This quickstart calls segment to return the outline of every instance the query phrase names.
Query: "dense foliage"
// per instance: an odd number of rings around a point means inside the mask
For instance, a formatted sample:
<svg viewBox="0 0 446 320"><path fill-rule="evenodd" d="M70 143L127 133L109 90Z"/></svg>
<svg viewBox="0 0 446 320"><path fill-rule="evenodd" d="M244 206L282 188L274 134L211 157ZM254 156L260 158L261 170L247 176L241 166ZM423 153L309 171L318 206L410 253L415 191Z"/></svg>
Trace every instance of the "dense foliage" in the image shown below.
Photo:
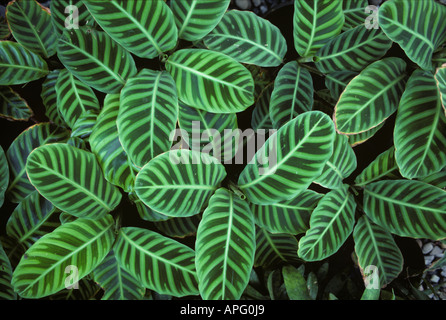
<svg viewBox="0 0 446 320"><path fill-rule="evenodd" d="M14 0L9 3L0 27L0 89L2 117L19 124L33 119L35 123L0 150L0 196L5 224L0 246L0 297L6 299L324 299L409 299L421 297L400 245L402 239L442 240L446 235L446 7L436 1L387 0L379 7L370 6L367 0L294 0L290 43L280 26L249 11L230 10L230 0L165 1L111 0L51 0L51 11L34 0ZM20 96L34 84L40 89L34 99L43 102L45 119L36 117L33 102ZM372 158L361 156L360 148L372 140L379 154ZM390 145L374 139L385 131Z"/></svg>

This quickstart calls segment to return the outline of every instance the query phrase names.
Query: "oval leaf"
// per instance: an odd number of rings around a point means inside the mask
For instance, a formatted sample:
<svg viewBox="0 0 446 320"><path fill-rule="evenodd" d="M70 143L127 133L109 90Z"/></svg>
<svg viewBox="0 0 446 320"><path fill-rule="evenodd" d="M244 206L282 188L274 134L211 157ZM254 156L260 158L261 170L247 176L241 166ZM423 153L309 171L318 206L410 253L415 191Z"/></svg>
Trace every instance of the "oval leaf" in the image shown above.
<svg viewBox="0 0 446 320"><path fill-rule="evenodd" d="M81 218L69 223L62 225L52 232L39 239L25 254L14 271L12 281L15 290L22 298L40 298L48 296L74 284L69 281L74 273L78 281L87 275L103 260L110 250L115 239L113 218L107 215L101 219L95 220Z"/></svg>
<svg viewBox="0 0 446 320"><path fill-rule="evenodd" d="M161 154L153 159L141 169L136 178L135 187L136 194L145 204L156 211L169 216L178 217L192 216L201 212L204 205L226 176L225 168L222 164L217 162L216 159L206 154L188 150L179 149ZM193 201L183 201L183 199L193 199Z"/></svg>
<svg viewBox="0 0 446 320"><path fill-rule="evenodd" d="M186 104L209 112L220 113L231 113L243 111L254 103L254 82L251 73L242 65L233 59L221 53L203 49L183 49L176 52L170 56L166 63L166 68L170 73L175 81L178 91L178 97Z"/></svg>
<svg viewBox="0 0 446 320"><path fill-rule="evenodd" d="M255 228L254 219L250 209L248 203L227 189L221 188L211 197L198 228L195 246L196 254L196 267L201 297L206 300L238 300L248 284L254 261L255 249Z"/></svg>
<svg viewBox="0 0 446 320"><path fill-rule="evenodd" d="M250 202L263 205L291 199L307 188L316 177L320 176L322 170L333 151L333 144L335 133L332 120L326 115L319 111L310 111L302 114L287 123L271 136L257 152L252 162L247 165L240 175L238 182L239 187L245 194Z"/></svg>
<svg viewBox="0 0 446 320"><path fill-rule="evenodd" d="M61 210L78 217L98 218L112 211L121 201L121 194L117 188L105 180L100 167L96 160L94 154L65 144L56 143L40 147L34 150L29 156L26 165L26 171L31 182L41 194Z"/></svg>

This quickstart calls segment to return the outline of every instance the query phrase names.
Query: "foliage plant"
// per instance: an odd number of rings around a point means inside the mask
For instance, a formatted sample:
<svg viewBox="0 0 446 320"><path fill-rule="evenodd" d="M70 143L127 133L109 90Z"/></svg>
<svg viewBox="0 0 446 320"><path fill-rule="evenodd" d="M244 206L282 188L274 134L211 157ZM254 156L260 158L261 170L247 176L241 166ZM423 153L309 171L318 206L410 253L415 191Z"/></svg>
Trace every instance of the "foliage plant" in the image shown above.
<svg viewBox="0 0 446 320"><path fill-rule="evenodd" d="M33 83L38 83L47 121L39 121L18 135L8 147L0 150L0 201L14 203L12 212L1 211L8 218L1 240L0 298L11 299L338 299L342 280L330 272L336 257L351 242L345 264L354 263L359 295L348 297L368 299L407 297L394 283L406 272L398 238L441 240L446 237L446 7L436 1L387 0L378 9L364 0L296 0L293 7L292 42L288 42L278 25L249 11L230 10L230 0L172 1L96 0L51 0L51 11L34 0L13 0L7 5L6 18L1 21L0 64L1 115L11 121L30 120L34 111L14 88L24 91ZM377 156L360 162L358 149L390 126L391 144ZM286 58L291 51L297 58ZM137 219L128 219L136 211Z"/></svg>

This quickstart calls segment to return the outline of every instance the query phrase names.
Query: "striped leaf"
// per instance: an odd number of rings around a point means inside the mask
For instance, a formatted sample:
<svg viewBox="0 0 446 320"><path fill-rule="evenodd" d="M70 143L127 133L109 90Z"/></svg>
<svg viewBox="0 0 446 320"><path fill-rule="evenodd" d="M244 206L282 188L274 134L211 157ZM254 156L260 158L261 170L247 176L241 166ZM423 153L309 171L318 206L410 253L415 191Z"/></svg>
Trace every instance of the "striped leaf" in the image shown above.
<svg viewBox="0 0 446 320"><path fill-rule="evenodd" d="M128 192L129 199L133 205L135 205L137 211L141 219L152 222L166 221L167 220L172 219L172 218L155 211L150 208L143 203L138 197L135 193L130 192L129 194Z"/></svg>
<svg viewBox="0 0 446 320"><path fill-rule="evenodd" d="M28 195L36 189L30 182L26 173L26 162L29 155L35 148L47 144L66 141L69 137L70 133L66 130L49 123L42 123L33 126L27 129L18 136L11 144L6 153L10 169L10 182L7 192L7 196L11 202L18 203Z"/></svg>
<svg viewBox="0 0 446 320"><path fill-rule="evenodd" d="M424 182L432 185L446 190L446 167L440 171L434 174L428 176L421 179L420 180Z"/></svg>
<svg viewBox="0 0 446 320"><path fill-rule="evenodd" d="M365 186L363 208L368 217L375 223L385 228L392 233L403 237L422 238L434 240L442 239L446 238L446 191L423 182L415 180L386 180L372 183Z"/></svg>
<svg viewBox="0 0 446 320"><path fill-rule="evenodd" d="M88 10L86 6L84 5L83 0L58 0L51 2L51 19L53 26L54 31L57 35L58 38L62 35L64 30L69 29L75 29L78 27L86 26L95 27L95 21Z"/></svg>
<svg viewBox="0 0 446 320"><path fill-rule="evenodd" d="M367 29L362 25L348 30L333 38L316 53L314 58L315 64L318 70L324 73L347 70L354 71L361 71L368 65L373 62L378 60L383 57L392 45L392 41L379 29Z"/></svg>
<svg viewBox="0 0 446 320"><path fill-rule="evenodd" d="M94 111L99 112L100 108L99 101L92 89L74 76L71 72L66 69L64 69L59 72L56 84L57 104L58 112L61 117L68 126L73 129L77 120L83 116L87 111Z"/></svg>
<svg viewBox="0 0 446 320"><path fill-rule="evenodd" d="M409 58L423 69L427 71L432 71L433 67L432 62L432 57L437 48L446 40L446 10L445 6L432 0L420 1L414 1L395 0L385 2L380 8L378 13L379 25L391 40L399 44Z"/></svg>
<svg viewBox="0 0 446 320"><path fill-rule="evenodd" d="M48 73L48 66L45 60L38 55L28 50L16 42L8 41L0 41L0 85L15 85L24 84L45 77Z"/></svg>
<svg viewBox="0 0 446 320"><path fill-rule="evenodd" d="M349 140L349 144L353 147L357 146L367 141L371 138L383 127L385 123L384 122L379 125L373 128L363 132L356 134L348 135Z"/></svg>
<svg viewBox="0 0 446 320"><path fill-rule="evenodd" d="M60 222L53 218L59 212L53 205L53 204L44 198L36 191L34 191L19 203L12 213L7 222L6 227L6 233L26 249L30 248L37 240L46 234L51 232L60 225Z"/></svg>
<svg viewBox="0 0 446 320"><path fill-rule="evenodd" d="M251 117L251 125L252 129L256 131L256 133L260 133L260 130L266 130L273 129L273 123L270 114L270 106L272 94L274 88L273 84L269 84L261 90L255 102Z"/></svg>
<svg viewBox="0 0 446 320"><path fill-rule="evenodd" d="M222 161L219 162L228 162L235 156L239 146L239 133L237 121L237 115L233 113L225 114L219 114L208 112L192 107L186 105L180 101L179 106L179 117L178 121L180 129L184 130L187 136L183 137L191 149L201 152L204 152Z"/></svg>
<svg viewBox="0 0 446 320"><path fill-rule="evenodd" d="M302 114L287 123L274 133L258 151L252 162L248 163L240 175L238 182L238 186L245 194L250 202L257 204L269 204L293 198L308 187L314 179L320 175L325 164L332 154L335 134L333 123L329 117L320 111L310 111Z"/></svg>
<svg viewBox="0 0 446 320"><path fill-rule="evenodd" d="M100 300L142 300L145 290L145 289L137 279L124 269L122 267L118 262L113 248L104 259L93 271L93 277L98 284L103 288L104 294Z"/></svg>
<svg viewBox="0 0 446 320"><path fill-rule="evenodd" d="M407 83L406 88L401 98L395 122L394 134L395 158L402 176L409 179L423 177L437 172L446 166L446 116L442 107L441 98L432 73L417 69L412 74Z"/></svg>
<svg viewBox="0 0 446 320"><path fill-rule="evenodd" d="M371 222L366 216L362 216L357 222L353 232L353 236L355 247L355 251L357 256L360 269L366 286L373 286L377 289L383 288L399 276L403 268L403 257L401 252L390 233L384 228ZM365 273L373 268L376 268L379 283L372 283L372 276Z"/></svg>
<svg viewBox="0 0 446 320"><path fill-rule="evenodd" d="M172 0L170 5L178 31L178 38L190 41L196 41L201 39L214 29L221 19L228 8L231 0L192 0L188 1L180 0Z"/></svg>
<svg viewBox="0 0 446 320"><path fill-rule="evenodd" d="M56 53L57 37L52 25L50 13L49 9L44 7L35 0L15 0L10 2L7 7L6 16L9 27L15 40L24 47L33 52L47 59Z"/></svg>
<svg viewBox="0 0 446 320"><path fill-rule="evenodd" d="M14 271L12 281L15 290L21 297L35 299L45 297L60 291L68 286L73 286L76 281L83 278L96 268L109 252L115 239L113 217L106 216L101 219L95 220L81 218L69 223L62 225L52 232L39 239L25 254Z"/></svg>
<svg viewBox="0 0 446 320"><path fill-rule="evenodd" d="M302 67L300 67L296 61L292 61L285 64L280 70L274 82L274 89L271 95L270 108L270 116L272 120L274 128L278 129L287 122L293 119L299 114L311 110L313 106L313 97L314 93L312 76L308 70Z"/></svg>
<svg viewBox="0 0 446 320"><path fill-rule="evenodd" d="M1 208L4 202L5 194L9 184L9 177L10 175L9 170L9 166L7 158L4 150L2 146L0 146L0 208Z"/></svg>
<svg viewBox="0 0 446 320"><path fill-rule="evenodd" d="M186 104L208 112L219 113L231 113L243 111L254 103L254 82L251 73L242 65L235 60L221 53L203 49L183 49L177 51L169 57L166 63L166 69L172 76L177 86L178 94L179 99Z"/></svg>
<svg viewBox="0 0 446 320"><path fill-rule="evenodd" d="M278 66L282 63L287 50L287 45L286 40L279 29L270 22L249 11L229 10L223 17L216 27L203 39L205 44L209 49L223 53L242 63L253 64L262 67L273 67Z"/></svg>
<svg viewBox="0 0 446 320"><path fill-rule="evenodd" d="M341 71L336 71L326 74L325 81L326 86L329 90L332 98L337 101L351 80L359 74L353 71L343 70Z"/></svg>
<svg viewBox="0 0 446 320"><path fill-rule="evenodd" d="M332 38L340 33L344 24L345 19L343 14L342 1L336 0L312 0L308 1L294 1L293 31L294 46L300 57L311 57Z"/></svg>
<svg viewBox="0 0 446 320"><path fill-rule="evenodd" d="M136 55L142 58L153 59L172 49L176 46L178 35L172 12L168 6L164 1L113 0L109 1L95 0L83 0L84 3L102 29L127 50Z"/></svg>
<svg viewBox="0 0 446 320"><path fill-rule="evenodd" d="M355 181L355 186L363 187L368 184L378 180L391 179L396 179L401 178L399 173L399 169L395 160L395 150L394 145L388 149L380 154L366 167L356 176Z"/></svg>
<svg viewBox="0 0 446 320"><path fill-rule="evenodd" d="M256 228L256 249L254 267L261 267L271 269L276 267L283 263L294 263L299 260L297 254L298 246L298 242L294 235L278 233L274 234L269 232L262 228Z"/></svg>
<svg viewBox="0 0 446 320"><path fill-rule="evenodd" d="M309 229L310 215L323 195L311 190L305 190L296 197L290 200L280 202L268 205L263 205L249 204L254 215L256 224L265 230L271 233L297 234L304 233Z"/></svg>
<svg viewBox="0 0 446 320"><path fill-rule="evenodd" d="M160 220L153 223L159 231L160 230L164 235L171 237L183 238L191 236L195 236L198 228L199 222L201 221L201 217L198 215L188 217L181 217L171 218L164 220Z"/></svg>
<svg viewBox="0 0 446 320"><path fill-rule="evenodd" d="M248 283L254 262L255 248L255 226L253 216L247 202L225 188L219 188L211 198L198 227L195 246L196 256L195 261L199 283L200 296L206 300L239 300Z"/></svg>
<svg viewBox="0 0 446 320"><path fill-rule="evenodd" d="M337 131L342 134L355 134L370 130L383 122L398 109L399 100L404 90L406 73L405 72L406 64L402 59L394 57L389 57L375 62L366 67L358 76L351 80L340 97L335 108L334 118Z"/></svg>
<svg viewBox="0 0 446 320"><path fill-rule="evenodd" d="M441 98L441 100L445 114L446 114L446 66L445 64L442 68L438 68L435 74L435 78Z"/></svg>
<svg viewBox="0 0 446 320"><path fill-rule="evenodd" d="M97 121L99 111L95 110L87 110L86 112L82 113L80 117L77 119L72 128L71 138L78 138L85 142L85 141L89 141L90 136L93 128Z"/></svg>
<svg viewBox="0 0 446 320"><path fill-rule="evenodd" d="M29 155L26 166L26 171L31 182L41 194L59 209L77 217L95 218L99 218L112 211L121 202L121 194L116 187L106 181L94 154L71 146L66 144L55 143L37 148Z"/></svg>
<svg viewBox="0 0 446 320"><path fill-rule="evenodd" d="M141 283L144 287L154 291L159 294L165 294L179 297L199 294L198 287L198 283L195 266L195 254L194 250L176 241L149 230L135 227L125 227L120 229L114 248L115 254L119 264Z"/></svg>
<svg viewBox="0 0 446 320"><path fill-rule="evenodd" d="M322 198L313 212L310 219L310 228L300 240L299 245L298 256L306 261L320 261L336 253L353 231L355 216L356 203L354 197L348 190L348 184L342 187L331 191Z"/></svg>
<svg viewBox="0 0 446 320"><path fill-rule="evenodd" d="M42 84L41 98L43 103L45 107L45 116L53 123L59 126L63 127L67 126L62 118L59 113L57 106L57 98L56 85L59 74L61 72L61 68L50 71L50 72L45 79Z"/></svg>
<svg viewBox="0 0 446 320"><path fill-rule="evenodd" d="M171 76L166 72L153 71L145 68L138 76L129 79L121 92L119 112L117 119L117 125L120 139L122 146L135 166L142 167L153 158L158 155L169 150L172 144L169 138L171 134L175 129L178 116L178 101L175 84Z"/></svg>
<svg viewBox="0 0 446 320"><path fill-rule="evenodd" d="M0 40L4 40L10 37L11 33L9 27L7 23L6 16L3 14L0 18Z"/></svg>
<svg viewBox="0 0 446 320"><path fill-rule="evenodd" d="M365 28L365 24L366 20L370 15L369 10L366 10L369 5L369 0L350 0L348 1L342 1L343 10L345 21L342 30L345 31L349 29L354 28L360 25Z"/></svg>
<svg viewBox="0 0 446 320"><path fill-rule="evenodd" d="M26 101L10 87L2 86L0 88L0 117L3 118L14 121L20 120L21 121L27 121L33 116L33 112Z"/></svg>
<svg viewBox="0 0 446 320"><path fill-rule="evenodd" d="M89 140L91 151L95 154L104 174L105 179L111 183L122 188L126 192L130 192L133 188L135 177L136 176L132 168L132 165L119 140L118 129L116 122L118 117L120 104L120 94L107 94L104 99L104 104L102 109L93 128Z"/></svg>
<svg viewBox="0 0 446 320"><path fill-rule="evenodd" d="M182 217L191 216L202 212L203 207L222 181L226 176L225 167L214 158L206 154L188 150L180 149L164 153L154 158L146 165L141 170L136 177L135 186L135 190L138 197L149 207L165 215L176 217Z"/></svg>
<svg viewBox="0 0 446 320"><path fill-rule="evenodd" d="M66 30L59 40L57 50L58 58L69 71L77 78L86 84L101 92L108 93L119 93L128 78L136 74L136 66L131 54L114 41L107 33L83 27L78 29Z"/></svg>
<svg viewBox="0 0 446 320"><path fill-rule="evenodd" d="M0 268L0 300L17 300L17 295L14 290L11 284L13 268L12 269L11 263L1 243L0 244L0 264L3 268Z"/></svg>
<svg viewBox="0 0 446 320"><path fill-rule="evenodd" d="M343 181L346 177L347 179L357 167L357 160L356 155L349 143L348 136L336 134L334 141L333 153L330 158L326 163L322 173L314 182L328 189L334 189L342 187Z"/></svg>

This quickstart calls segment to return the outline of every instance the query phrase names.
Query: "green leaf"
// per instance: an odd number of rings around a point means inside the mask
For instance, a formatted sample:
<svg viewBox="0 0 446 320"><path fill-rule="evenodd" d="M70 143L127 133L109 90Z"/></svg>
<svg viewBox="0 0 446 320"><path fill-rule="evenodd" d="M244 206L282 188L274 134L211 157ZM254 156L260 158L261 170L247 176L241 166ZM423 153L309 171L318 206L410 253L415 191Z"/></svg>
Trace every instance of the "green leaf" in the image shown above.
<svg viewBox="0 0 446 320"><path fill-rule="evenodd" d="M362 25L348 30L333 38L316 53L314 58L315 64L318 70L324 73L347 70L354 71L361 71L369 64L378 60L384 56L391 47L392 41L379 29L367 29Z"/></svg>
<svg viewBox="0 0 446 320"><path fill-rule="evenodd" d="M9 184L9 179L10 175L9 170L9 166L8 161L6 155L2 146L0 146L0 208L1 208L4 202L5 194Z"/></svg>
<svg viewBox="0 0 446 320"><path fill-rule="evenodd" d="M420 238L435 240L446 238L446 191L423 182L414 180L385 180L366 185L364 191L364 201L363 205L365 213L375 223L385 228L392 233L405 237Z"/></svg>
<svg viewBox="0 0 446 320"><path fill-rule="evenodd" d="M299 56L304 57L311 57L332 38L340 33L345 20L342 7L342 1L336 0L313 0L309 1L294 1L293 31L294 45Z"/></svg>
<svg viewBox="0 0 446 320"><path fill-rule="evenodd" d="M201 222L201 217L198 215L187 217L181 217L171 218L164 220L155 221L154 224L158 230L160 230L165 236L181 238L197 235L196 234L200 220Z"/></svg>
<svg viewBox="0 0 446 320"><path fill-rule="evenodd" d="M33 52L40 55L44 58L48 58L52 56L56 53L57 35L54 31L52 23L49 9L44 7L35 0L13 0L7 5L6 14L9 27L15 40L24 47Z"/></svg>
<svg viewBox="0 0 446 320"><path fill-rule="evenodd" d="M142 300L145 290L145 289L137 279L124 269L122 267L118 262L113 249L112 249L100 264L92 272L94 280L104 289L104 294L100 300Z"/></svg>
<svg viewBox="0 0 446 320"><path fill-rule="evenodd" d="M63 224L55 230L39 239L25 254L14 271L12 281L15 290L22 298L40 298L48 296L70 286L74 286L77 281L83 278L96 268L109 252L115 239L113 217L106 216L101 219L95 220L81 218L69 223Z"/></svg>
<svg viewBox="0 0 446 320"><path fill-rule="evenodd" d="M446 190L446 167L440 171L434 174L430 175L426 177L421 178L420 180L426 183L430 184L439 188L444 189Z"/></svg>
<svg viewBox="0 0 446 320"><path fill-rule="evenodd" d="M30 182L26 173L26 162L29 155L35 148L47 144L66 141L69 137L69 132L66 130L49 123L42 123L30 127L21 133L11 144L6 153L10 169L10 182L7 192L7 196L11 202L18 203L28 195L36 189Z"/></svg>
<svg viewBox="0 0 446 320"><path fill-rule="evenodd" d="M399 100L404 90L406 73L405 72L406 64L402 59L394 57L389 57L375 62L366 67L358 76L351 80L340 97L335 108L334 118L337 130L340 134L355 134L370 130L383 122L398 109Z"/></svg>
<svg viewBox="0 0 446 320"><path fill-rule="evenodd" d="M403 268L403 257L401 252L390 233L386 229L371 222L366 216L362 216L358 221L354 229L353 236L355 247L355 251L358 257L358 261L364 280L366 288L371 289L381 289L397 278ZM378 274L366 274L371 271Z"/></svg>
<svg viewBox="0 0 446 320"><path fill-rule="evenodd" d="M172 76L177 86L178 94L179 99L186 104L208 112L219 113L231 113L243 111L254 103L254 81L250 72L241 64L235 60L221 53L203 49L183 49L177 51L170 56L166 63L166 69Z"/></svg>
<svg viewBox="0 0 446 320"><path fill-rule="evenodd" d="M336 71L326 74L325 83L326 86L329 90L332 98L337 101L351 80L359 74L353 71L343 70L341 71Z"/></svg>
<svg viewBox="0 0 446 320"><path fill-rule="evenodd" d="M26 83L37 80L44 77L48 74L48 66L45 60L38 55L31 52L18 43L10 41L0 41L0 85L17 85Z"/></svg>
<svg viewBox="0 0 446 320"><path fill-rule="evenodd" d="M138 197L149 207L165 215L176 217L183 217L195 215L201 212L205 204L226 176L225 167L214 158L204 153L193 151L180 149L164 153L154 158L146 165L141 170L136 177L135 190ZM184 201L181 199L193 199L193 201Z"/></svg>
<svg viewBox="0 0 446 320"><path fill-rule="evenodd" d="M174 48L177 42L178 33L172 12L168 6L164 1L151 1L117 0L106 1L98 0L83 0L84 3L102 29L124 48L137 56L142 58L153 59Z"/></svg>
<svg viewBox="0 0 446 320"><path fill-rule="evenodd" d="M74 29L77 27L87 26L94 27L95 21L87 9L82 0L58 0L53 2L52 2L50 7L51 11L51 19L53 26L53 28L56 33L58 38L63 34L64 30L70 29Z"/></svg>
<svg viewBox="0 0 446 320"><path fill-rule="evenodd" d="M340 188L331 191L322 198L313 212L310 219L310 228L300 240L298 253L299 257L307 261L320 261L336 253L352 233L355 220L355 215L356 203L354 197L348 190L348 185L345 185Z"/></svg>
<svg viewBox="0 0 446 320"><path fill-rule="evenodd" d="M309 228L310 215L323 195L311 190L305 190L296 197L292 199L268 205L259 205L251 203L250 206L255 218L256 224L269 232L274 233L300 234L306 232Z"/></svg>
<svg viewBox="0 0 446 320"><path fill-rule="evenodd" d="M437 172L446 166L446 116L442 107L441 98L432 73L418 69L413 72L406 85L406 89L401 98L395 123L394 132L395 158L402 176L409 179L415 178L424 177Z"/></svg>
<svg viewBox="0 0 446 320"><path fill-rule="evenodd" d="M135 227L125 227L120 229L118 237L114 247L115 255L120 265L139 281L143 286L160 294L166 294L178 297L193 295L198 295L198 282L194 263L195 259L195 251L183 244L152 231Z"/></svg>
<svg viewBox="0 0 446 320"><path fill-rule="evenodd" d="M297 240L294 235L279 233L271 233L264 229L257 227L256 230L256 249L254 265L256 267L263 267L269 269L275 268L276 267L283 263L294 263L300 261L297 256L298 244Z"/></svg>
<svg viewBox="0 0 446 320"><path fill-rule="evenodd" d="M101 92L108 93L119 93L128 78L134 76L137 72L135 64L131 54L114 41L107 33L90 29L84 27L79 29L65 30L58 43L57 53L60 60L65 67L77 78L86 84Z"/></svg>
<svg viewBox="0 0 446 320"><path fill-rule="evenodd" d="M322 173L314 182L326 188L331 189L342 187L343 181L344 179L349 177L352 172L357 168L357 162L356 155L349 143L348 136L336 134L334 142L333 153L329 160L326 163Z"/></svg>
<svg viewBox="0 0 446 320"><path fill-rule="evenodd" d="M66 144L55 143L37 148L29 155L26 165L26 171L31 182L41 194L61 210L77 217L96 218L101 217L114 210L121 200L121 194L117 188L104 179L103 174L94 154L90 152L79 149Z"/></svg>
<svg viewBox="0 0 446 320"><path fill-rule="evenodd" d="M170 5L178 31L178 38L190 41L196 41L201 39L214 29L220 21L230 4L231 0L194 0L190 1L176 0L172 0Z"/></svg>
<svg viewBox="0 0 446 320"><path fill-rule="evenodd" d="M53 123L59 126L63 127L67 126L65 122L60 115L58 110L56 86L57 80L60 73L62 69L56 69L49 72L49 73L45 79L42 84L42 90L40 96L45 107L45 116Z"/></svg>
<svg viewBox="0 0 446 320"><path fill-rule="evenodd" d="M240 132L238 129L237 116L235 113L219 114L208 112L186 105L180 101L179 106L179 117L178 121L180 129L184 131L182 137L191 149L197 151L204 152L218 159L223 163L229 161L234 158L239 147L239 140Z"/></svg>
<svg viewBox="0 0 446 320"><path fill-rule="evenodd" d="M371 138L383 127L385 123L384 122L373 128L371 129L360 133L349 135L348 136L349 140L349 144L353 147L357 146L367 141Z"/></svg>
<svg viewBox="0 0 446 320"><path fill-rule="evenodd" d="M229 10L223 17L216 27L203 39L205 44L209 49L223 53L242 63L253 64L262 67L273 67L278 66L282 63L287 50L287 45L286 40L279 29L267 20L258 16L252 12L247 11Z"/></svg>
<svg viewBox="0 0 446 320"><path fill-rule="evenodd" d="M1 243L0 244L0 296L0 300L17 300L17 295L14 291L12 284L11 286L12 274L13 270L9 259Z"/></svg>
<svg viewBox="0 0 446 320"><path fill-rule="evenodd" d="M360 26L365 28L366 19L370 16L369 10L365 10L369 5L369 0L350 0L348 1L342 1L343 13L344 13L345 21L343 27L343 31Z"/></svg>
<svg viewBox="0 0 446 320"><path fill-rule="evenodd" d="M285 64L280 70L274 82L274 89L271 95L271 100L269 105L270 115L275 129L279 128L285 123L293 119L298 115L304 112L312 110L313 104L313 96L314 92L312 76L308 70L302 67L300 67L296 61L292 61Z"/></svg>
<svg viewBox="0 0 446 320"><path fill-rule="evenodd" d="M74 76L71 72L66 69L62 69L58 75L56 84L57 104L58 112L61 117L68 126L73 129L76 123L76 121L89 111L99 112L100 108L99 101L92 89Z"/></svg>
<svg viewBox="0 0 446 320"><path fill-rule="evenodd" d="M272 120L270 116L270 104L272 93L274 88L272 84L269 84L261 90L255 102L251 117L251 128L257 132L254 132L258 134L262 131L259 130L268 130L273 129L273 125Z"/></svg>
<svg viewBox="0 0 446 320"><path fill-rule="evenodd" d="M282 268L282 272L285 286L286 287L286 291L290 300L312 300L308 291L307 284L305 279L303 275L294 267L290 265L287 265Z"/></svg>
<svg viewBox="0 0 446 320"><path fill-rule="evenodd" d="M441 100L445 114L446 114L446 64L439 68L438 68L435 74L435 77L440 95L441 96Z"/></svg>
<svg viewBox="0 0 446 320"><path fill-rule="evenodd" d="M25 100L18 95L11 87L6 87L0 86L0 96L1 100L0 107L0 117L5 118L9 120L16 121L18 120L23 121L27 121L33 116L33 112Z"/></svg>
<svg viewBox="0 0 446 320"><path fill-rule="evenodd" d="M94 126L96 124L99 111L97 110L88 110L82 113L80 117L77 119L72 128L71 138L77 138L82 139L83 142L88 142Z"/></svg>
<svg viewBox="0 0 446 320"><path fill-rule="evenodd" d="M398 171L399 169L395 160L395 150L394 145L388 149L380 154L366 167L356 176L355 181L355 186L363 187L368 184L378 180L389 179L396 179L401 178Z"/></svg>
<svg viewBox="0 0 446 320"><path fill-rule="evenodd" d="M219 188L210 199L198 228L195 246L196 256L196 265L200 294L204 300L239 300L248 283L254 261L255 249L255 228L253 216L247 202L225 188Z"/></svg>
<svg viewBox="0 0 446 320"><path fill-rule="evenodd" d="M239 177L238 183L239 187L245 194L250 202L264 205L292 199L308 187L314 179L320 175L325 164L332 154L335 134L333 123L329 117L320 111L310 111L302 114L287 123L271 136L257 152L252 162L247 164Z"/></svg>
<svg viewBox="0 0 446 320"><path fill-rule="evenodd" d="M379 24L382 29L392 41L398 43L408 57L426 71L432 71L433 67L432 62L432 57L437 48L446 40L446 10L445 6L432 0L418 1L392 0L394 1L386 1L380 8L378 12Z"/></svg>
<svg viewBox="0 0 446 320"><path fill-rule="evenodd" d="M176 126L178 115L178 101L176 91L175 84L171 76L166 72L153 71L148 69L143 69L136 77L130 78L122 90L120 98L120 105L117 120L117 125L120 139L122 146L135 166L141 168L152 159L158 155L169 150L172 144L170 137Z"/></svg>
<svg viewBox="0 0 446 320"><path fill-rule="evenodd" d="M34 191L19 203L13 211L8 220L6 226L6 233L18 243L26 249L30 248L37 240L46 234L51 232L60 225L59 221L53 218L58 211L51 202L47 200L36 191Z"/></svg>
<svg viewBox="0 0 446 320"><path fill-rule="evenodd" d="M93 128L89 141L91 147L91 151L95 154L104 174L105 179L111 183L122 188L126 192L130 192L133 188L136 175L132 169L132 165L119 140L118 128L116 122L118 117L120 105L120 94L107 94L104 99L104 104L102 109Z"/></svg>

